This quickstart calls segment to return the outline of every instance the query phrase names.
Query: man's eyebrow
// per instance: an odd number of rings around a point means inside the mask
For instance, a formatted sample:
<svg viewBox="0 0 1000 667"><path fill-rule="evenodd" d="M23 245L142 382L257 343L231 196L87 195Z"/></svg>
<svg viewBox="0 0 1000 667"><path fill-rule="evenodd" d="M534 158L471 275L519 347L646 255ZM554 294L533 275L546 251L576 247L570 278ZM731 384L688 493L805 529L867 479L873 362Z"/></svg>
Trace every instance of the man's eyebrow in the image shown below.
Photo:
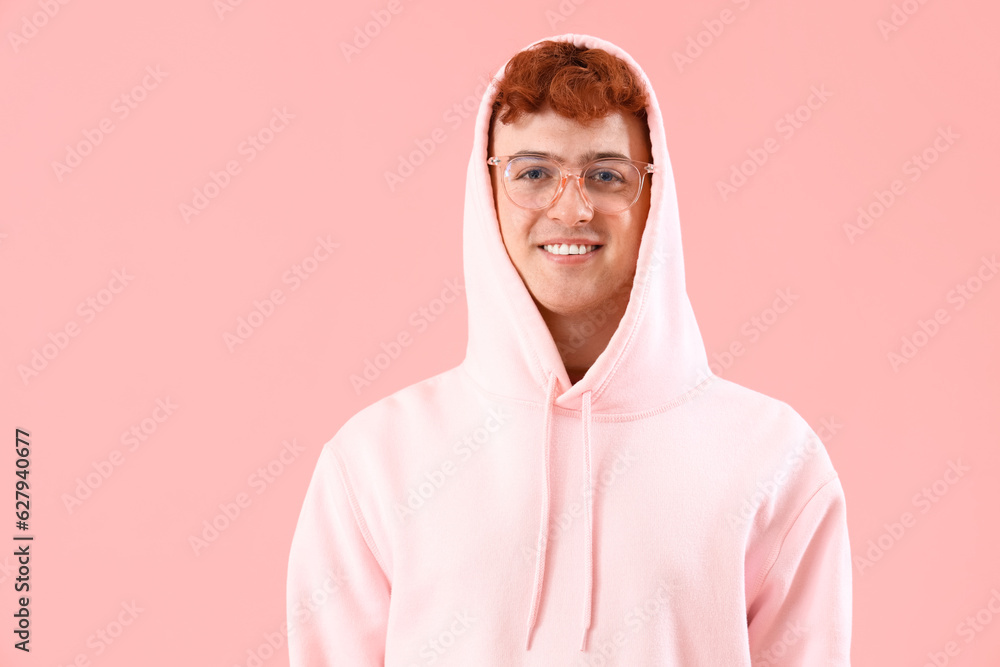
<svg viewBox="0 0 1000 667"><path fill-rule="evenodd" d="M632 159L628 156L618 151L599 151L591 150L581 155L581 159L586 162L597 159L613 158ZM547 151L525 149L512 154L516 156L521 155L538 155L550 158L560 162L568 162L564 157Z"/></svg>

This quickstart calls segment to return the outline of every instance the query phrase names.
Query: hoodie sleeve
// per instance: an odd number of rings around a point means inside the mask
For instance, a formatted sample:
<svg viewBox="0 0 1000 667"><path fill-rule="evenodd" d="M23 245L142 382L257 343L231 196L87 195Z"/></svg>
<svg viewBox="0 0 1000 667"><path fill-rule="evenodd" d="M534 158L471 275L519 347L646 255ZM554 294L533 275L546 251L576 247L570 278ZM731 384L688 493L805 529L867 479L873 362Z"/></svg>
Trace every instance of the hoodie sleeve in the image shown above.
<svg viewBox="0 0 1000 667"><path fill-rule="evenodd" d="M852 565L846 516L846 501L839 477L835 476L822 485L790 522L773 563L766 573L748 610L748 628L752 667L849 667L852 617Z"/></svg>
<svg viewBox="0 0 1000 667"><path fill-rule="evenodd" d="M322 450L308 488L291 544L287 580L287 606L290 667L368 666L383 665L390 593L390 585L378 551L362 515L346 471L329 442Z"/></svg>

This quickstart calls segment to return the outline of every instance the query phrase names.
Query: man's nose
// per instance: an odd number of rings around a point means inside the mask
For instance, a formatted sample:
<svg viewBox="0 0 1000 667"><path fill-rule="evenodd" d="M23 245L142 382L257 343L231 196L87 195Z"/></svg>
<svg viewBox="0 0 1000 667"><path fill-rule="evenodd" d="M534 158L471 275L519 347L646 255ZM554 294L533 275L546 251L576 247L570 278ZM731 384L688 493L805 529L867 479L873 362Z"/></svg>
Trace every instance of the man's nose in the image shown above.
<svg viewBox="0 0 1000 667"><path fill-rule="evenodd" d="M578 222L588 222L593 216L594 211L587 203L583 195L583 184L580 176L570 176L562 190L548 210L549 217L567 224L574 224Z"/></svg>

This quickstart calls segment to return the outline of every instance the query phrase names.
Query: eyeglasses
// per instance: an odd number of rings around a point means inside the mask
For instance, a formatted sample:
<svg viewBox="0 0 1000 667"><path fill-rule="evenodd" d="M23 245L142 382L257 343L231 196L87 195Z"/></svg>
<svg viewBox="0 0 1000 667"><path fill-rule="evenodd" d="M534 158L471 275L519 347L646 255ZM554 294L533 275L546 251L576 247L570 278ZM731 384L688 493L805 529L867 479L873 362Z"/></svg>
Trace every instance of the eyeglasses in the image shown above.
<svg viewBox="0 0 1000 667"><path fill-rule="evenodd" d="M592 208L606 214L622 213L637 202L646 174L655 174L655 166L651 163L621 158L603 158L592 161L579 170L567 170L554 160L543 156L522 154L514 156L494 156L487 159L489 165L503 167L502 181L505 193L514 204L524 209L535 210L547 208L557 200L571 177L579 178L583 199Z"/></svg>

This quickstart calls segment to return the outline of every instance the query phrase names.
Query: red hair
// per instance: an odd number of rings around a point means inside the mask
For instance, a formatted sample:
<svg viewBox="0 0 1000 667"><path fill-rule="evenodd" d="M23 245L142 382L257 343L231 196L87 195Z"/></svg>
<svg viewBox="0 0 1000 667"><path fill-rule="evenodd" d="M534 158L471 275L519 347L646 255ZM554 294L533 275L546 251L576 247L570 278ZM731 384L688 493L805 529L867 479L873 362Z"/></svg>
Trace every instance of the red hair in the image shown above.
<svg viewBox="0 0 1000 667"><path fill-rule="evenodd" d="M648 131L646 108L648 101L643 84L635 72L622 59L603 50L580 47L568 42L544 41L515 55L507 64L495 98L489 127L491 132L497 118L505 124L515 122L522 114L535 112L548 103L557 114L583 123L602 118L616 110L632 114L641 120Z"/></svg>

